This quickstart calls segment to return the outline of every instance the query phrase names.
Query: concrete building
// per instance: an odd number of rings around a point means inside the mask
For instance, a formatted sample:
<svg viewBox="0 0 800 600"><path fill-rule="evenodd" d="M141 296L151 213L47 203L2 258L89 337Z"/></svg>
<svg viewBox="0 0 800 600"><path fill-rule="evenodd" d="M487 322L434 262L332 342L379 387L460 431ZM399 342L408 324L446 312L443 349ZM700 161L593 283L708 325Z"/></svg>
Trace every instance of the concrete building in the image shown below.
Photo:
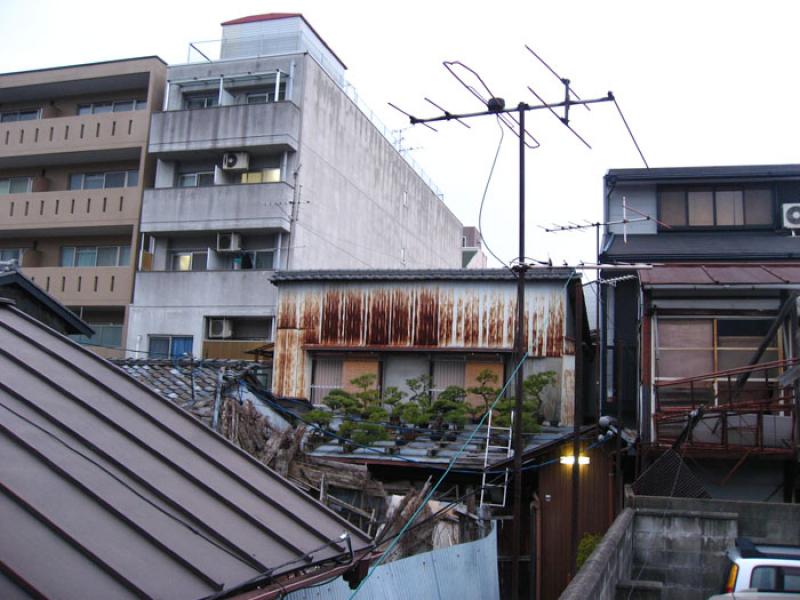
<svg viewBox="0 0 800 600"><path fill-rule="evenodd" d="M152 108L161 107L166 65L155 56L125 60L0 75L0 260L17 260L23 273L90 324L96 334L81 341L94 344L102 354L120 354L125 345L125 326L132 295L142 189L153 176L145 155Z"/></svg>
<svg viewBox="0 0 800 600"><path fill-rule="evenodd" d="M603 338L608 353L604 411L615 415L619 401L625 425L639 432L643 453L642 467L674 444L687 429L680 451L690 458L705 489L713 498L791 501L796 495L797 478L798 408L797 368L799 343L796 295L800 289L800 239L795 234L800 224L800 165L761 165L747 166L611 170L605 178L605 216L615 224L607 227L601 261L632 266L629 278L603 287ZM625 271L607 272L604 278L621 277ZM699 418L689 418L698 407L704 411ZM622 225L623 218L639 221Z"/></svg>
<svg viewBox="0 0 800 600"><path fill-rule="evenodd" d="M153 356L174 356L189 353L206 358L248 358L248 351L272 341L278 294L270 279L276 270L322 268L460 268L462 224L356 103L344 77L345 66L301 15L269 14L224 22L218 60L169 67L164 112L153 115L149 151L158 160L154 188L145 192L141 224L141 256L129 328L130 346Z"/></svg>

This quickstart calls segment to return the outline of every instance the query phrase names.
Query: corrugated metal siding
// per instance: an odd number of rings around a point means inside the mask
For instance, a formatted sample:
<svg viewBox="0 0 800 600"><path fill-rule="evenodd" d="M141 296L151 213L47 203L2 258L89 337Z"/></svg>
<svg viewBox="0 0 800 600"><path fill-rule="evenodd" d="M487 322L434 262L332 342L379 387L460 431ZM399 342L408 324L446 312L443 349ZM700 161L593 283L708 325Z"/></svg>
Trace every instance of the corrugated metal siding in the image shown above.
<svg viewBox="0 0 800 600"><path fill-rule="evenodd" d="M496 529L480 540L417 555L379 566L356 597L360 600L494 600L499 598ZM348 600L353 592L345 581L340 578L325 586L293 592L286 596L286 600Z"/></svg>
<svg viewBox="0 0 800 600"><path fill-rule="evenodd" d="M349 529L357 549L369 541L332 512L204 426L201 422L100 358L6 304L0 303L0 463L0 560L8 579L0 579L0 597L11 597L22 580L46 597L70 598L101 597L201 597L244 581L272 566L295 560ZM337 550L330 547L314 553L317 560L345 553L343 545Z"/></svg>

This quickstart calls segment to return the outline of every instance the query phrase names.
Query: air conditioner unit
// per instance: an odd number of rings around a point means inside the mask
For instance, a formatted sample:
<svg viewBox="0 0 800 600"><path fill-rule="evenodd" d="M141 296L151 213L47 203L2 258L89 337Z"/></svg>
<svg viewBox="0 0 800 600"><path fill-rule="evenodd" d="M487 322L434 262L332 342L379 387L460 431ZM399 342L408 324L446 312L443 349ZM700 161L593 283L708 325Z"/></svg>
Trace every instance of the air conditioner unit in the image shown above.
<svg viewBox="0 0 800 600"><path fill-rule="evenodd" d="M231 320L224 318L210 318L208 324L208 339L223 339L231 337L233 332L233 329Z"/></svg>
<svg viewBox="0 0 800 600"><path fill-rule="evenodd" d="M223 171L246 171L249 167L249 154L246 152L228 152L223 154L222 167Z"/></svg>
<svg viewBox="0 0 800 600"><path fill-rule="evenodd" d="M787 229L800 229L800 203L788 203L782 205L783 227Z"/></svg>
<svg viewBox="0 0 800 600"><path fill-rule="evenodd" d="M237 233L217 233L217 252L236 252L241 251L241 236Z"/></svg>

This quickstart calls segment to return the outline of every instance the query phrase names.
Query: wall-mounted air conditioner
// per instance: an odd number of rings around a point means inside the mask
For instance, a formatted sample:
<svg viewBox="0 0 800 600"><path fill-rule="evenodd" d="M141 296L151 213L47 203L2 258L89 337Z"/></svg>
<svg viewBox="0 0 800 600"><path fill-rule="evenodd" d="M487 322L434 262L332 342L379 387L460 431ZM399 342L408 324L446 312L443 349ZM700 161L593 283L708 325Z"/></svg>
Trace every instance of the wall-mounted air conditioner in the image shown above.
<svg viewBox="0 0 800 600"><path fill-rule="evenodd" d="M789 229L800 229L800 203L788 203L782 205L782 223L784 228Z"/></svg>
<svg viewBox="0 0 800 600"><path fill-rule="evenodd" d="M231 320L224 318L210 318L208 321L208 339L223 339L231 337L233 332L233 329Z"/></svg>
<svg viewBox="0 0 800 600"><path fill-rule="evenodd" d="M241 251L241 238L240 234L231 232L233 233L217 233L217 252L236 252Z"/></svg>
<svg viewBox="0 0 800 600"><path fill-rule="evenodd" d="M249 167L249 154L246 152L227 152L223 154L222 169L226 171L246 171Z"/></svg>

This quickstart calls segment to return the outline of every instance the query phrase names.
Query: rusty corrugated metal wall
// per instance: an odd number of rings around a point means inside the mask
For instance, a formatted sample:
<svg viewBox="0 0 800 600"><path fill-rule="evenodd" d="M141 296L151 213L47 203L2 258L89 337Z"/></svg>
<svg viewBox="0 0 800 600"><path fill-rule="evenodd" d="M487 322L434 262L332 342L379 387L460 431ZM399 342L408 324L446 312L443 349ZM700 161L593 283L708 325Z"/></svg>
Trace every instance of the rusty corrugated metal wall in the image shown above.
<svg viewBox="0 0 800 600"><path fill-rule="evenodd" d="M304 396L310 375L304 349L429 350L479 351L484 350L510 351L513 347L516 324L516 283L512 281L489 281L344 283L281 283L274 366L274 392L281 395ZM564 350L566 288L563 282L537 281L526 284L526 344L531 357L562 357Z"/></svg>

